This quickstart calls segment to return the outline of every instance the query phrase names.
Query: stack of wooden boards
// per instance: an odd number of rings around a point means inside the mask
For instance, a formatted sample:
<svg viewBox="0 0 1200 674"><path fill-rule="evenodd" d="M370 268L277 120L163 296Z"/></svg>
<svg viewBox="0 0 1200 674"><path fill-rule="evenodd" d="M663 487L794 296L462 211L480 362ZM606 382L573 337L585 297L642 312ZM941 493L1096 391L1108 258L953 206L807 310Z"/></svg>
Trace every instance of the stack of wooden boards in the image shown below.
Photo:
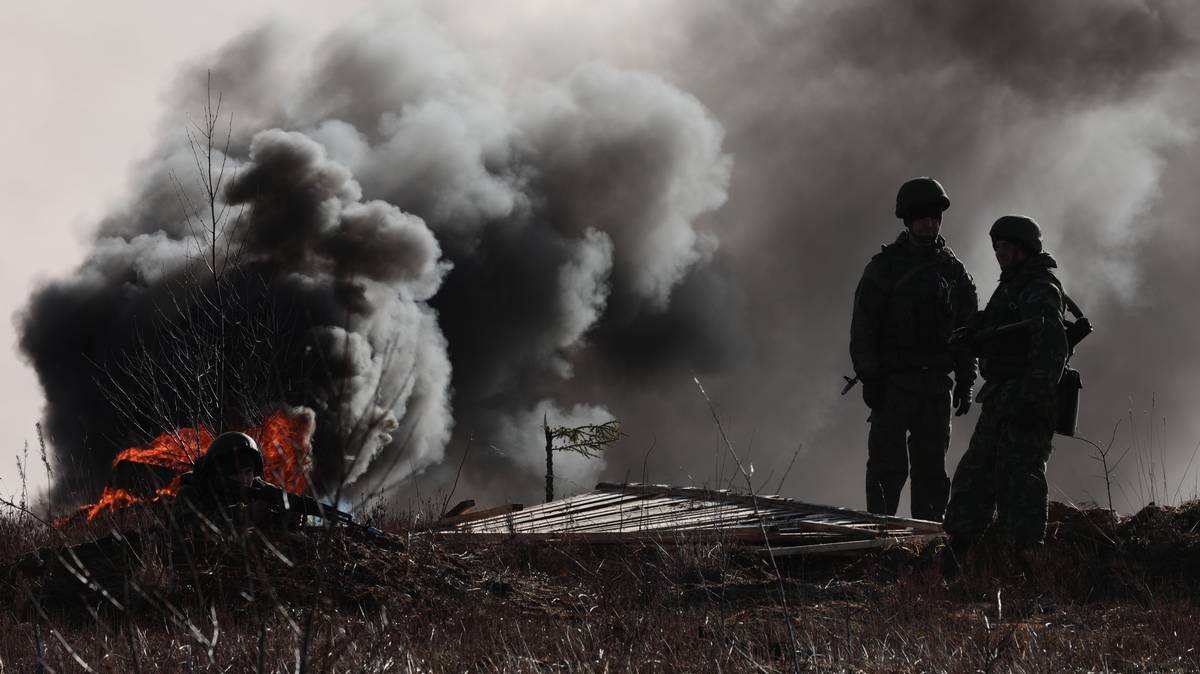
<svg viewBox="0 0 1200 674"><path fill-rule="evenodd" d="M883 516L848 509L812 504L774 495L748 495L730 491L660 485L601 483L591 492L527 508L515 504L474 512L465 502L429 527L448 537L488 540L556 541L604 544L648 542L671 545L701 541L727 542L754 547L763 553L778 556L845 552L885 548L898 544L930 541L943 535L940 523Z"/></svg>

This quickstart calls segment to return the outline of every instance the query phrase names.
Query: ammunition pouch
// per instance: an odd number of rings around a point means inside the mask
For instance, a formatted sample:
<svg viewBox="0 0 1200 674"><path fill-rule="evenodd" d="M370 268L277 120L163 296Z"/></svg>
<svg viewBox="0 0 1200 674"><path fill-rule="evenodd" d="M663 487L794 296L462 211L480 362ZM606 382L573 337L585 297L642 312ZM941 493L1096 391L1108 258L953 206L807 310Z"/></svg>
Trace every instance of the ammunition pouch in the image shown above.
<svg viewBox="0 0 1200 674"><path fill-rule="evenodd" d="M1080 391L1082 387L1080 373L1067 365L1058 383L1058 412L1055 433L1067 436L1074 436L1077 428L1079 406L1080 402Z"/></svg>
<svg viewBox="0 0 1200 674"><path fill-rule="evenodd" d="M1068 436L1074 436L1077 426L1080 401L1080 391L1082 387L1080 373L1067 364L1058 384L1058 417L1055 432ZM1073 355L1076 347L1083 339L1093 332L1094 328L1079 306L1064 291L1063 298L1066 310L1075 317L1075 321L1065 321L1065 330L1069 348L1069 353Z"/></svg>

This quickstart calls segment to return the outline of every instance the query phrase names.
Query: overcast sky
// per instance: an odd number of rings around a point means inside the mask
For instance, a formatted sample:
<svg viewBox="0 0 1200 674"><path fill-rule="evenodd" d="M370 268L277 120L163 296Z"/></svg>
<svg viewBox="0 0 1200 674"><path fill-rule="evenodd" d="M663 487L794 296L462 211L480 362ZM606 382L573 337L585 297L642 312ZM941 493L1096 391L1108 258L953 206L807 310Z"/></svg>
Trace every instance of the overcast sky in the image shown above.
<svg viewBox="0 0 1200 674"><path fill-rule="evenodd" d="M603 410L624 419L630 437L601 470L579 472L579 480L638 478L713 484L724 471L710 417L689 376L704 377L735 440L773 490L798 445L805 446L782 491L794 497L861 508L866 414L857 398L838 399L853 286L868 257L899 230L890 210L896 186L913 175L935 174L952 195L944 233L973 272L984 300L998 277L985 234L988 223L1006 212L1027 212L1046 226L1048 247L1063 263L1062 278L1099 327L1076 359L1086 381L1080 433L1105 443L1118 419L1117 453L1135 447L1118 477L1117 507L1134 508L1149 497L1148 474L1161 492L1193 494L1197 465L1185 472L1200 436L1195 380L1200 371L1200 315L1195 310L1199 153L1196 148L1196 21L1186 3L1109 1L1043 11L1033 2L983 12L988 3L945 6L901 2L762 3L750 9L717 0L699 2L615 3L574 13L553 2L431 4L430 16L476 83L495 68L572 92L580 66L596 63L648 76L688 129L719 129L720 148L691 161L715 167L706 202L689 211L688 227L718 243L689 257L660 318L619 320L644 284L622 290L623 239L615 229L614 282L600 318L565 351L572 375L538 379L537 397L519 401L528 419L539 418L538 399L549 394L562 409ZM367 10L370 3L213 3L168 8L157 2L83 4L47 2L8 9L1 43L5 160L0 185L6 240L0 274L0 314L17 315L39 282L69 275L89 253L97 225L135 192L133 167L186 124L178 96L181 81L220 63L226 45L267 23L316 40ZM0 374L8 391L0 411L0 495L20 490L15 461L44 406L36 376L17 352L14 324L0 321ZM1059 437L1049 475L1056 498L1100 498L1102 486L1086 445ZM528 501L535 472L481 460L466 489ZM288 114L275 122L309 133L323 117L286 92L263 92L263 106L282 103ZM419 198L362 169L368 197L390 200L439 226ZM522 442L521 414L508 410L494 445ZM977 416L956 424L948 466L953 469ZM340 162L354 164L329 137L315 133ZM442 305L451 350L455 354L453 310ZM458 409L459 428L490 423ZM35 458L30 487L43 483L43 471ZM462 452L456 435L445 451L454 459ZM339 113L351 120L374 101Z"/></svg>

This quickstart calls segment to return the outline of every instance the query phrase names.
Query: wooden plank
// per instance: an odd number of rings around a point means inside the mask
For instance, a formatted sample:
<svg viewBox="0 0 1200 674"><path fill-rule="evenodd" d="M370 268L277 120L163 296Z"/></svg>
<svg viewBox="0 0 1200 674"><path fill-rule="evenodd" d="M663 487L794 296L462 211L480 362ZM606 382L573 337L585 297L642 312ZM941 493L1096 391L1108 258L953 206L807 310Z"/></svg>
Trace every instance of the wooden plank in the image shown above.
<svg viewBox="0 0 1200 674"><path fill-rule="evenodd" d="M695 500L706 500L731 503L738 503L752 506L756 503L761 507L771 505L791 510L815 513L824 511L825 507L817 506L775 496L751 496L727 490L713 490L695 487L677 487L666 485L646 485L635 483L622 484L601 482L596 487L597 491L604 491L616 493L638 493L646 495L663 495Z"/></svg>
<svg viewBox="0 0 1200 674"><path fill-rule="evenodd" d="M778 528L781 531L789 531L819 533L830 533L849 538L860 539L872 539L879 536L880 532L860 525L856 526L816 522L794 517L787 512L782 513L772 509L766 511L762 518L762 524ZM726 505L738 509L734 512L740 516L724 520L731 524L738 522L758 523L758 519L750 509L740 505ZM679 528L705 524L701 521L693 521L685 518L681 518L672 524Z"/></svg>
<svg viewBox="0 0 1200 674"><path fill-rule="evenodd" d="M671 497L667 499L653 498L631 503L634 507L600 517L592 516L585 522L581 520L574 523L571 530L585 530L605 528L618 523L623 530L633 527L656 528L688 528L705 525L733 525L739 523L757 523L759 519L753 509L741 504L712 501L694 501L679 497ZM761 508L760 512L765 523L776 525L789 525L796 520L796 513L774 508ZM855 533L862 531L854 528Z"/></svg>
<svg viewBox="0 0 1200 674"><path fill-rule="evenodd" d="M644 499L626 504L610 512L598 512L582 518L570 518L570 530L577 531L612 527L619 528L643 525L653 521L665 521L680 520L697 510L702 510L710 506L706 504L700 504L674 499ZM718 506L722 504L711 504Z"/></svg>
<svg viewBox="0 0 1200 674"><path fill-rule="evenodd" d="M609 493L605 494L592 492L575 496L557 501L533 505L523 510L521 514L514 518L518 521L531 521L535 519L552 517L574 508L584 508L596 503L617 501L628 497L622 494Z"/></svg>
<svg viewBox="0 0 1200 674"><path fill-rule="evenodd" d="M539 520L517 530L531 533L549 531L574 531L589 527L597 523L607 524L633 521L641 517L647 509L662 510L664 511L688 507L688 503L676 499L654 498L644 498L639 495L632 495L623 499L578 510L572 510L561 513L553 518Z"/></svg>
<svg viewBox="0 0 1200 674"><path fill-rule="evenodd" d="M687 500L674 497L666 500L656 499L631 504L637 509L626 509L616 513L593 516L584 521L574 522L571 531L604 530L619 530L623 531L657 529L684 529L747 525L758 525L760 518L755 515L753 510L742 505L708 501L692 503ZM762 520L767 525L790 525L789 513L764 509Z"/></svg>
<svg viewBox="0 0 1200 674"><path fill-rule="evenodd" d="M752 517L748 518L738 511L721 504L715 504L715 507L703 512L697 512L666 514L655 514L649 517L639 518L628 518L623 521L614 523L601 523L595 526L584 527L586 531L601 526L624 531L675 530L684 530L704 528L735 527L753 525L757 526L758 522Z"/></svg>
<svg viewBox="0 0 1200 674"><path fill-rule="evenodd" d="M637 499L623 494L606 493L602 494L591 493L572 498L531 507L509 517L488 519L475 522L471 529L488 529L495 528L500 532L508 532L510 524L514 530L520 530L524 527L535 526L539 523L555 521L573 508L578 508L585 512L594 508L617 502Z"/></svg>
<svg viewBox="0 0 1200 674"><path fill-rule="evenodd" d="M892 538L888 537L871 540L835 542L783 547L763 548L758 549L755 553L766 556L770 555L776 557L838 553L888 549L904 543L926 542L943 538L941 534L926 534Z"/></svg>
<svg viewBox="0 0 1200 674"><path fill-rule="evenodd" d="M600 531L624 532L660 529L664 530L757 525L758 521L751 509L742 505L708 501L697 504L678 498L652 498L619 502L603 508L596 507L578 515L567 514L554 519L513 527L517 532L532 533ZM860 524L856 526L815 522L797 518L791 513L774 509L764 509L763 523L783 530L832 533L844 538L869 539L877 537L879 533ZM471 531L486 533L490 527L470 526ZM509 533L505 526L495 533Z"/></svg>
<svg viewBox="0 0 1200 674"><path fill-rule="evenodd" d="M640 497L617 493L598 493L594 492L548 503L542 504L534 508L527 509L523 515L517 518L518 523L530 524L534 522L556 520L575 512L586 512L599 508L608 508L620 503L638 500Z"/></svg>
<svg viewBox="0 0 1200 674"><path fill-rule="evenodd" d="M848 518L853 521L903 525L924 533L942 533L941 525L936 522L892 517L831 506L813 504L776 496L752 496L724 490L710 490L692 487L674 487L666 485L644 485L636 483L623 484L602 482L597 485L596 490L620 493L634 493L671 495L695 499L716 500L749 504L757 503L760 508L765 504L799 512L834 514Z"/></svg>
<svg viewBox="0 0 1200 674"><path fill-rule="evenodd" d="M752 516L754 499L748 496L727 491L636 484L620 485L601 483L597 491L527 508L519 513L475 519L466 529L479 533L582 531L637 531L649 529L692 529L753 524L758 521ZM775 496L756 497L765 524L795 531L826 532L853 539L868 539L892 533L942 534L938 523L894 518L827 506L817 506ZM745 508L750 515L738 512L735 508Z"/></svg>
<svg viewBox="0 0 1200 674"><path fill-rule="evenodd" d="M474 507L476 503L473 499L467 499L460 502L444 513L439 520L464 514L468 510Z"/></svg>
<svg viewBox="0 0 1200 674"><path fill-rule="evenodd" d="M636 511L625 510L619 513L591 517L574 523L569 530L576 531L596 530L677 529L693 528L711 526L733 526L745 524L758 524L759 520L752 509L740 504L721 503L712 501L699 502L692 507L686 499L673 498L665 505L658 499L650 500L648 506L635 505L640 509ZM799 519L796 514L772 508L759 509L765 525L809 531L827 531L855 538L874 538L878 533L873 529L865 528L876 525L859 523L836 525Z"/></svg>
<svg viewBox="0 0 1200 674"><path fill-rule="evenodd" d="M442 529L473 521L492 517L519 511L523 508L523 504L513 503L478 511L455 516L445 517L429 524L426 529Z"/></svg>
<svg viewBox="0 0 1200 674"><path fill-rule="evenodd" d="M618 510L633 502L640 501L640 497L620 495L616 498L600 501L589 501L579 507L565 508L547 512L535 517L518 518L513 524L513 530L520 532L528 532L570 530L578 522L592 518L605 516Z"/></svg>
<svg viewBox="0 0 1200 674"><path fill-rule="evenodd" d="M844 525L833 525L802 520L793 520L775 523L782 532L789 533L793 531L808 533L827 533L856 539L867 540L875 539L880 537L880 533L874 530Z"/></svg>
<svg viewBox="0 0 1200 674"><path fill-rule="evenodd" d="M654 530L642 532L556 532L504 534L494 533L475 533L452 530L431 532L441 540L448 542L484 543L493 542L554 542L592 544L627 544L631 543L682 544L701 542L730 542L760 544L764 542L763 533L759 526L718 529L664 530ZM778 532L767 529L768 539L786 540L777 537Z"/></svg>

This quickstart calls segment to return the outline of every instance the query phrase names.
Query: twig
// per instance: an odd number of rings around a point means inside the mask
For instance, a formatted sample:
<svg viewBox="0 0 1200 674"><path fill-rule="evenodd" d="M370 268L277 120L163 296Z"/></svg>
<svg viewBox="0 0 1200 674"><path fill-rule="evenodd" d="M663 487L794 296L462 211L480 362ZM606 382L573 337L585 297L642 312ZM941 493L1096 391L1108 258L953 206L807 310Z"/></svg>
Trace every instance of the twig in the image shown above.
<svg viewBox="0 0 1200 674"><path fill-rule="evenodd" d="M657 440L655 435L652 439L651 445L643 455L641 484L647 484L647 468L648 458L655 448Z"/></svg>
<svg viewBox="0 0 1200 674"><path fill-rule="evenodd" d="M765 527L765 523L757 502L757 496L754 491L750 476L745 469L740 458L728 438L720 421L719 417L711 400L698 378L693 375L693 380L707 404L718 429L721 439L745 480L750 491L751 502L776 579L780 598L780 604L783 611L791 644L789 648L794 670L797 674L801 671L795 647L797 642L786 596L786 589Z"/></svg>
<svg viewBox="0 0 1200 674"><path fill-rule="evenodd" d="M1096 451L1104 473L1104 477L1108 501L1108 506L1110 511L1114 511L1111 486L1112 484L1111 476L1116 467L1115 465L1110 469L1107 460L1108 455L1111 450L1114 443L1117 431L1121 423L1120 418L1114 426L1110 440L1106 448L1102 448L1095 442L1082 436L1068 436L1092 446Z"/></svg>
<svg viewBox="0 0 1200 674"><path fill-rule="evenodd" d="M801 441L798 445L787 468L782 476L775 492L777 494L782 493L782 487L786 479L803 448L803 444Z"/></svg>
<svg viewBox="0 0 1200 674"><path fill-rule="evenodd" d="M1179 496L1181 491L1182 485L1194 462L1198 452L1200 452L1200 443L1197 443L1192 455L1185 469L1181 475L1180 480L1173 498L1174 502L1178 502Z"/></svg>
<svg viewBox="0 0 1200 674"><path fill-rule="evenodd" d="M445 498L440 512L445 512L452 497L455 492L461 474L469 454L474 434L468 433L467 441L463 456L458 466L453 484L451 489Z"/></svg>
<svg viewBox="0 0 1200 674"><path fill-rule="evenodd" d="M27 507L20 505L2 497L0 497L0 504L19 511L31 517L40 523L54 530L53 524L43 519Z"/></svg>

